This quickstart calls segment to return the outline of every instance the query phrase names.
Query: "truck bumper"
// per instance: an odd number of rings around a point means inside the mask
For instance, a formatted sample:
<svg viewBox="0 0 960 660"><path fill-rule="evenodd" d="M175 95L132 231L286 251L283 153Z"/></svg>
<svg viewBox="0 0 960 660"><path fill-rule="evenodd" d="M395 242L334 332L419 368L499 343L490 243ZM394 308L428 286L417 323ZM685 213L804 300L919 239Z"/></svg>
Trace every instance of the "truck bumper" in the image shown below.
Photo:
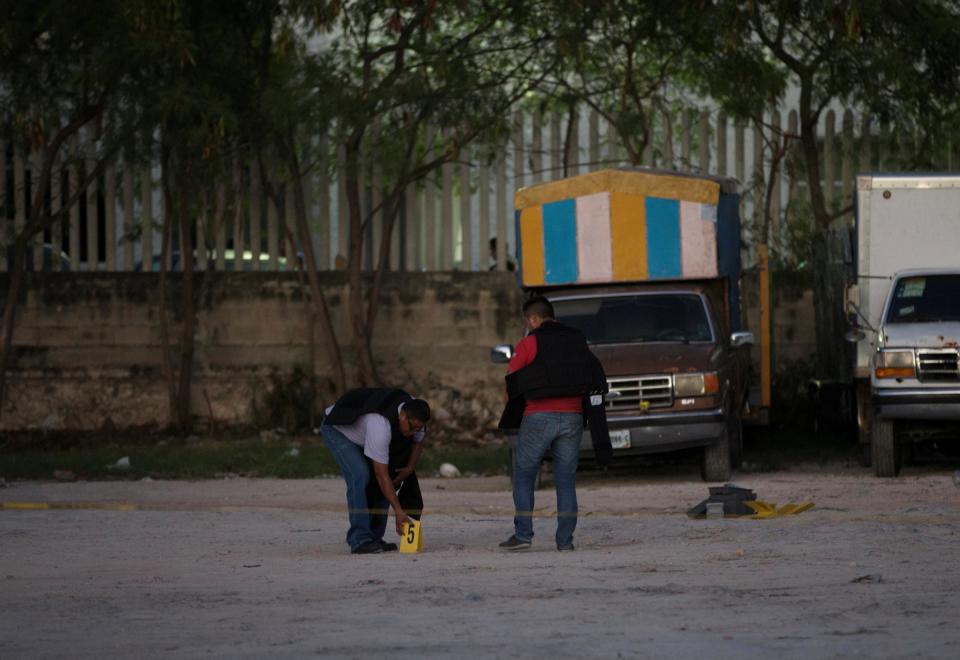
<svg viewBox="0 0 960 660"><path fill-rule="evenodd" d="M872 400L879 417L886 419L902 419L960 421L960 388L905 388L903 389L879 389L874 391Z"/></svg>
<svg viewBox="0 0 960 660"><path fill-rule="evenodd" d="M724 414L721 408L711 410L679 413L655 413L640 415L633 417L608 417L608 425L611 433L625 430L629 432L630 440L629 447L617 448L615 443L614 454L618 456L640 455L708 445L720 436L724 423ZM580 449L582 455L593 455L593 446L589 431L585 431L582 437Z"/></svg>

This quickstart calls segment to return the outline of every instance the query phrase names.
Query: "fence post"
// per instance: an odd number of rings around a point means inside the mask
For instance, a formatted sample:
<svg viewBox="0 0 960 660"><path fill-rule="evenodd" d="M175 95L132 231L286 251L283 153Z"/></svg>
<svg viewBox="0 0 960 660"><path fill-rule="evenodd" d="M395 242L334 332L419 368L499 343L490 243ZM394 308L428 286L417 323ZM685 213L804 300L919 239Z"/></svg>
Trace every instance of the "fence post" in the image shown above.
<svg viewBox="0 0 960 660"><path fill-rule="evenodd" d="M566 159L568 163L568 176L577 176L580 172L580 148L579 139L580 117L578 110L574 106L568 115L568 124L567 133L570 137L569 144L565 144ZM515 189L520 188L516 184Z"/></svg>
<svg viewBox="0 0 960 660"><path fill-rule="evenodd" d="M865 113L861 119L860 153L859 156L858 171L864 173L873 171L871 150L872 134L871 118L869 114Z"/></svg>
<svg viewBox="0 0 960 660"><path fill-rule="evenodd" d="M117 260L116 260L118 244L116 232L116 223L117 219L116 210L116 161L112 159L106 166L104 177L105 228L105 264L106 270L112 272L117 270Z"/></svg>
<svg viewBox="0 0 960 660"><path fill-rule="evenodd" d="M599 115L595 110L591 110L589 117L589 171L600 169L599 160L600 156L599 139Z"/></svg>
<svg viewBox="0 0 960 660"><path fill-rule="evenodd" d="M427 177L424 189L424 265L427 271L437 271L437 254L436 209L437 204L436 195L436 184L435 173L430 173ZM428 126L426 134L427 151L435 156L435 150L436 133L433 127Z"/></svg>
<svg viewBox="0 0 960 660"><path fill-rule="evenodd" d="M488 271L490 264L490 252L489 248L490 232L490 194L489 165L486 158L483 158L479 164L478 185L479 206L478 241L478 271ZM522 153L519 158L522 162Z"/></svg>
<svg viewBox="0 0 960 660"><path fill-rule="evenodd" d="M207 270L208 266L206 243L208 215L208 206L205 198L200 203L197 218L196 233L197 239L194 248L197 255L197 262L198 270Z"/></svg>
<svg viewBox="0 0 960 660"><path fill-rule="evenodd" d="M752 217L755 230L764 226L764 220L763 213L765 205L765 185L764 138L762 124L754 123L753 134L753 152L751 184L753 191L753 210ZM749 247L751 262L756 258L755 243ZM765 236L761 240L765 242L767 240Z"/></svg>
<svg viewBox="0 0 960 660"><path fill-rule="evenodd" d="M226 247L226 215L227 211L226 200L226 184L222 179L217 186L216 195L214 225L216 230L215 243L215 257L214 268L219 271L224 270L225 260L224 254Z"/></svg>
<svg viewBox="0 0 960 660"><path fill-rule="evenodd" d="M716 137L717 159L717 174L721 176L725 176L727 172L727 119L725 113L719 112L717 116Z"/></svg>
<svg viewBox="0 0 960 660"><path fill-rule="evenodd" d="M763 242L772 247L776 253L780 251L781 220L781 203L782 189L781 185L785 162L785 155L782 155L777 165L775 174L771 165L771 174L774 178L770 191L771 196L770 211L770 228L769 235L763 238ZM781 114L777 109L771 113L772 137L775 142L774 153L779 152L783 145L782 136L782 121Z"/></svg>
<svg viewBox="0 0 960 660"><path fill-rule="evenodd" d="M389 220L386 213L382 168L379 158L370 153L371 164L370 162L371 193L370 220L372 226L372 257L370 270L376 270L379 264L381 247ZM385 270L393 270L391 249L388 243ZM379 127L375 127L377 131L376 135L379 139Z"/></svg>
<svg viewBox="0 0 960 660"><path fill-rule="evenodd" d="M404 252L403 269L407 271L414 271L419 270L418 257L420 238L421 216L418 209L420 199L416 181L407 184L404 190L404 206L403 210L404 224Z"/></svg>
<svg viewBox="0 0 960 660"><path fill-rule="evenodd" d="M699 152L698 163L701 173L708 174L710 171L710 141L709 136L710 132L709 117L709 110L701 110L699 113Z"/></svg>
<svg viewBox="0 0 960 660"><path fill-rule="evenodd" d="M71 270L75 272L80 270L81 260L80 237L80 200L75 198L69 209L69 245L71 265ZM79 190L79 175L77 163L80 154L79 137L75 135L71 140L68 170L68 199L73 199ZM152 265L150 261L143 270L148 270ZM146 241L145 246L150 244Z"/></svg>
<svg viewBox="0 0 960 660"><path fill-rule="evenodd" d="M133 270L135 258L135 243L133 235L135 229L134 218L134 184L132 166L128 158L124 158L122 169L122 184L123 226L124 235L123 240L123 270L129 272Z"/></svg>
<svg viewBox="0 0 960 660"><path fill-rule="evenodd" d="M14 239L24 230L27 221L26 200L26 177L25 173L26 167L23 153L19 144L14 142L14 180L13 184L14 210ZM23 267L23 265L9 264L12 266Z"/></svg>
<svg viewBox="0 0 960 660"><path fill-rule="evenodd" d="M86 234L87 256L87 267L89 271L96 271L99 267L99 258L98 249L99 237L98 206L97 202L99 182L95 179L90 181L85 192L86 200ZM86 177L96 167L95 152L96 147L92 129L87 129L86 134L86 139L84 143L85 161L86 165L84 173Z"/></svg>
<svg viewBox="0 0 960 660"><path fill-rule="evenodd" d="M249 209L250 219L250 250L252 255L251 264L251 269L255 272L260 270L260 260L259 256L262 249L261 231L262 227L262 217L261 174L258 162L253 158L250 168L250 184L249 193L250 205ZM241 252L235 256L238 261L237 270L244 270L244 256Z"/></svg>
<svg viewBox="0 0 960 660"><path fill-rule="evenodd" d="M238 158L234 163L233 177L234 185L233 241L234 249L233 266L235 271L243 271L243 254L245 250L245 229L247 214L244 201L246 199L244 173L241 163ZM250 173L254 172L251 167Z"/></svg>
<svg viewBox="0 0 960 660"><path fill-rule="evenodd" d="M826 207L830 213L835 211L834 199L835 201L834 188L836 175L835 164L835 150L834 146L835 134L835 112L831 109L826 113L823 155L823 161L824 165L823 170L823 185L824 199Z"/></svg>
<svg viewBox="0 0 960 660"><path fill-rule="evenodd" d="M331 262L333 255L331 236L331 223L330 164L329 142L326 135L319 137L317 165L319 171L317 196L318 210L318 226L319 240L315 250L317 270L331 270ZM308 177L304 187L306 195L314 182ZM308 208L312 208L312 203Z"/></svg>
<svg viewBox="0 0 960 660"><path fill-rule="evenodd" d="M514 190L523 187L525 182L524 165L524 145L525 141L524 120L524 115L518 112L515 116L513 140L514 164ZM498 208L498 222L501 215L508 229L504 232L498 232L498 253L495 257L498 265L503 263L505 268L509 260L510 246L514 243L515 239L509 228L513 227L512 214L513 204L511 199L507 204L506 211L502 206ZM504 170L507 165L504 161ZM502 242L502 249L499 247Z"/></svg>
<svg viewBox="0 0 960 660"><path fill-rule="evenodd" d="M530 155L532 180L534 184L543 182L543 155L542 132L542 116L540 110L536 109L532 117L531 136L531 148ZM498 207L498 216L502 212L502 207ZM503 262L498 256L498 265Z"/></svg>
<svg viewBox="0 0 960 660"><path fill-rule="evenodd" d="M470 178L471 152L468 144L461 149L462 158L459 167L460 216L461 248L461 269L468 272L473 270L472 265L471 225L471 187Z"/></svg>
<svg viewBox="0 0 960 660"><path fill-rule="evenodd" d="M60 257L63 248L65 232L68 223L61 218L51 228L51 241L54 247L53 251L51 269L55 271L64 271L69 269ZM62 209L62 172L60 168L58 160L51 164L50 187L50 206L52 215L56 215ZM2 199L2 188L0 188L0 199Z"/></svg>
<svg viewBox="0 0 960 660"><path fill-rule="evenodd" d="M550 153L551 155L549 180L554 180L565 176L564 165L564 146L561 138L562 122L562 116L557 112L552 112L550 119Z"/></svg>
<svg viewBox="0 0 960 660"><path fill-rule="evenodd" d="M844 113L842 123L842 141L843 147L841 156L842 196L841 207L845 208L852 203L853 195L853 159L855 153L853 131L854 125L853 114L848 108Z"/></svg>
<svg viewBox="0 0 960 660"><path fill-rule="evenodd" d="M498 271L505 271L507 267L507 239L508 223L507 219L509 214L507 210L512 208L512 201L507 199L506 184L506 159L501 155L497 160L496 187L496 208L495 215L497 222L496 266Z"/></svg>
<svg viewBox="0 0 960 660"><path fill-rule="evenodd" d="M692 169L691 150L691 110L684 107L681 111L681 168L687 170Z"/></svg>
<svg viewBox="0 0 960 660"><path fill-rule="evenodd" d="M453 188L452 182L453 172L453 165L448 158L442 165L442 178L440 232L441 244L441 251L440 270L451 270L453 266L453 246L454 238L452 229L453 221L453 208L452 204ZM443 132L443 145L445 153L449 137L449 133Z"/></svg>

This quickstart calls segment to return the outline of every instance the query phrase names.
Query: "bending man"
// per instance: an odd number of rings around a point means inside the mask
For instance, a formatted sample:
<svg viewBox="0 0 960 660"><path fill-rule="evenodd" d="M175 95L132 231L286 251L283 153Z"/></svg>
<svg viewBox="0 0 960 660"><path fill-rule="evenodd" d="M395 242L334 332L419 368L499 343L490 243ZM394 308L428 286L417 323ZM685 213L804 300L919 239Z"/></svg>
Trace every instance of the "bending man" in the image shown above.
<svg viewBox="0 0 960 660"><path fill-rule="evenodd" d="M402 390L389 388L359 388L347 392L332 406L328 408L320 431L324 442L334 456L345 481L350 526L346 538L353 554L374 554L389 550L397 550L397 545L383 541L387 519L387 504L394 509L397 534L401 534L401 525L409 519L406 507L410 507L412 517L419 518L422 501L414 469L422 449L422 442L426 432L425 425L430 419L430 407L424 400L414 398Z"/></svg>

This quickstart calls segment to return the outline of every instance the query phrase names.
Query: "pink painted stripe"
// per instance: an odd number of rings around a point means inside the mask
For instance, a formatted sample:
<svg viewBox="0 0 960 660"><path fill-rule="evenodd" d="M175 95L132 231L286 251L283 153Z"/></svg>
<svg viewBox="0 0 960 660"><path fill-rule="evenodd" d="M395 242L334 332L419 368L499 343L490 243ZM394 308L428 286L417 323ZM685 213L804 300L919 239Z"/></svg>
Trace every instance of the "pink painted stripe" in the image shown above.
<svg viewBox="0 0 960 660"><path fill-rule="evenodd" d="M602 192L576 198L578 283L612 282L611 234L610 225L610 192Z"/></svg>
<svg viewBox="0 0 960 660"><path fill-rule="evenodd" d="M680 227L682 252L681 256L682 274L683 278L716 278L718 273L717 263L716 230L715 214L703 213L703 203L680 201Z"/></svg>

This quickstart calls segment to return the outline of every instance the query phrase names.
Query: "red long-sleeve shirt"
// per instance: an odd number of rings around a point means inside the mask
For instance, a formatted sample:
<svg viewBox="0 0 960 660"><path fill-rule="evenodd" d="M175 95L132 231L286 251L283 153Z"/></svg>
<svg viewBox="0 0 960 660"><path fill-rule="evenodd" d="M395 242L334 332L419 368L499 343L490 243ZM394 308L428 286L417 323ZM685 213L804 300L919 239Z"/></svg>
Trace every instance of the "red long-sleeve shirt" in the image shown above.
<svg viewBox="0 0 960 660"><path fill-rule="evenodd" d="M556 397L527 400L524 415L540 412L582 413L582 399L579 395L571 397ZM516 346L514 355L511 359L508 366L508 373L512 373L532 363L537 353L537 343L535 335L529 335L520 340Z"/></svg>

